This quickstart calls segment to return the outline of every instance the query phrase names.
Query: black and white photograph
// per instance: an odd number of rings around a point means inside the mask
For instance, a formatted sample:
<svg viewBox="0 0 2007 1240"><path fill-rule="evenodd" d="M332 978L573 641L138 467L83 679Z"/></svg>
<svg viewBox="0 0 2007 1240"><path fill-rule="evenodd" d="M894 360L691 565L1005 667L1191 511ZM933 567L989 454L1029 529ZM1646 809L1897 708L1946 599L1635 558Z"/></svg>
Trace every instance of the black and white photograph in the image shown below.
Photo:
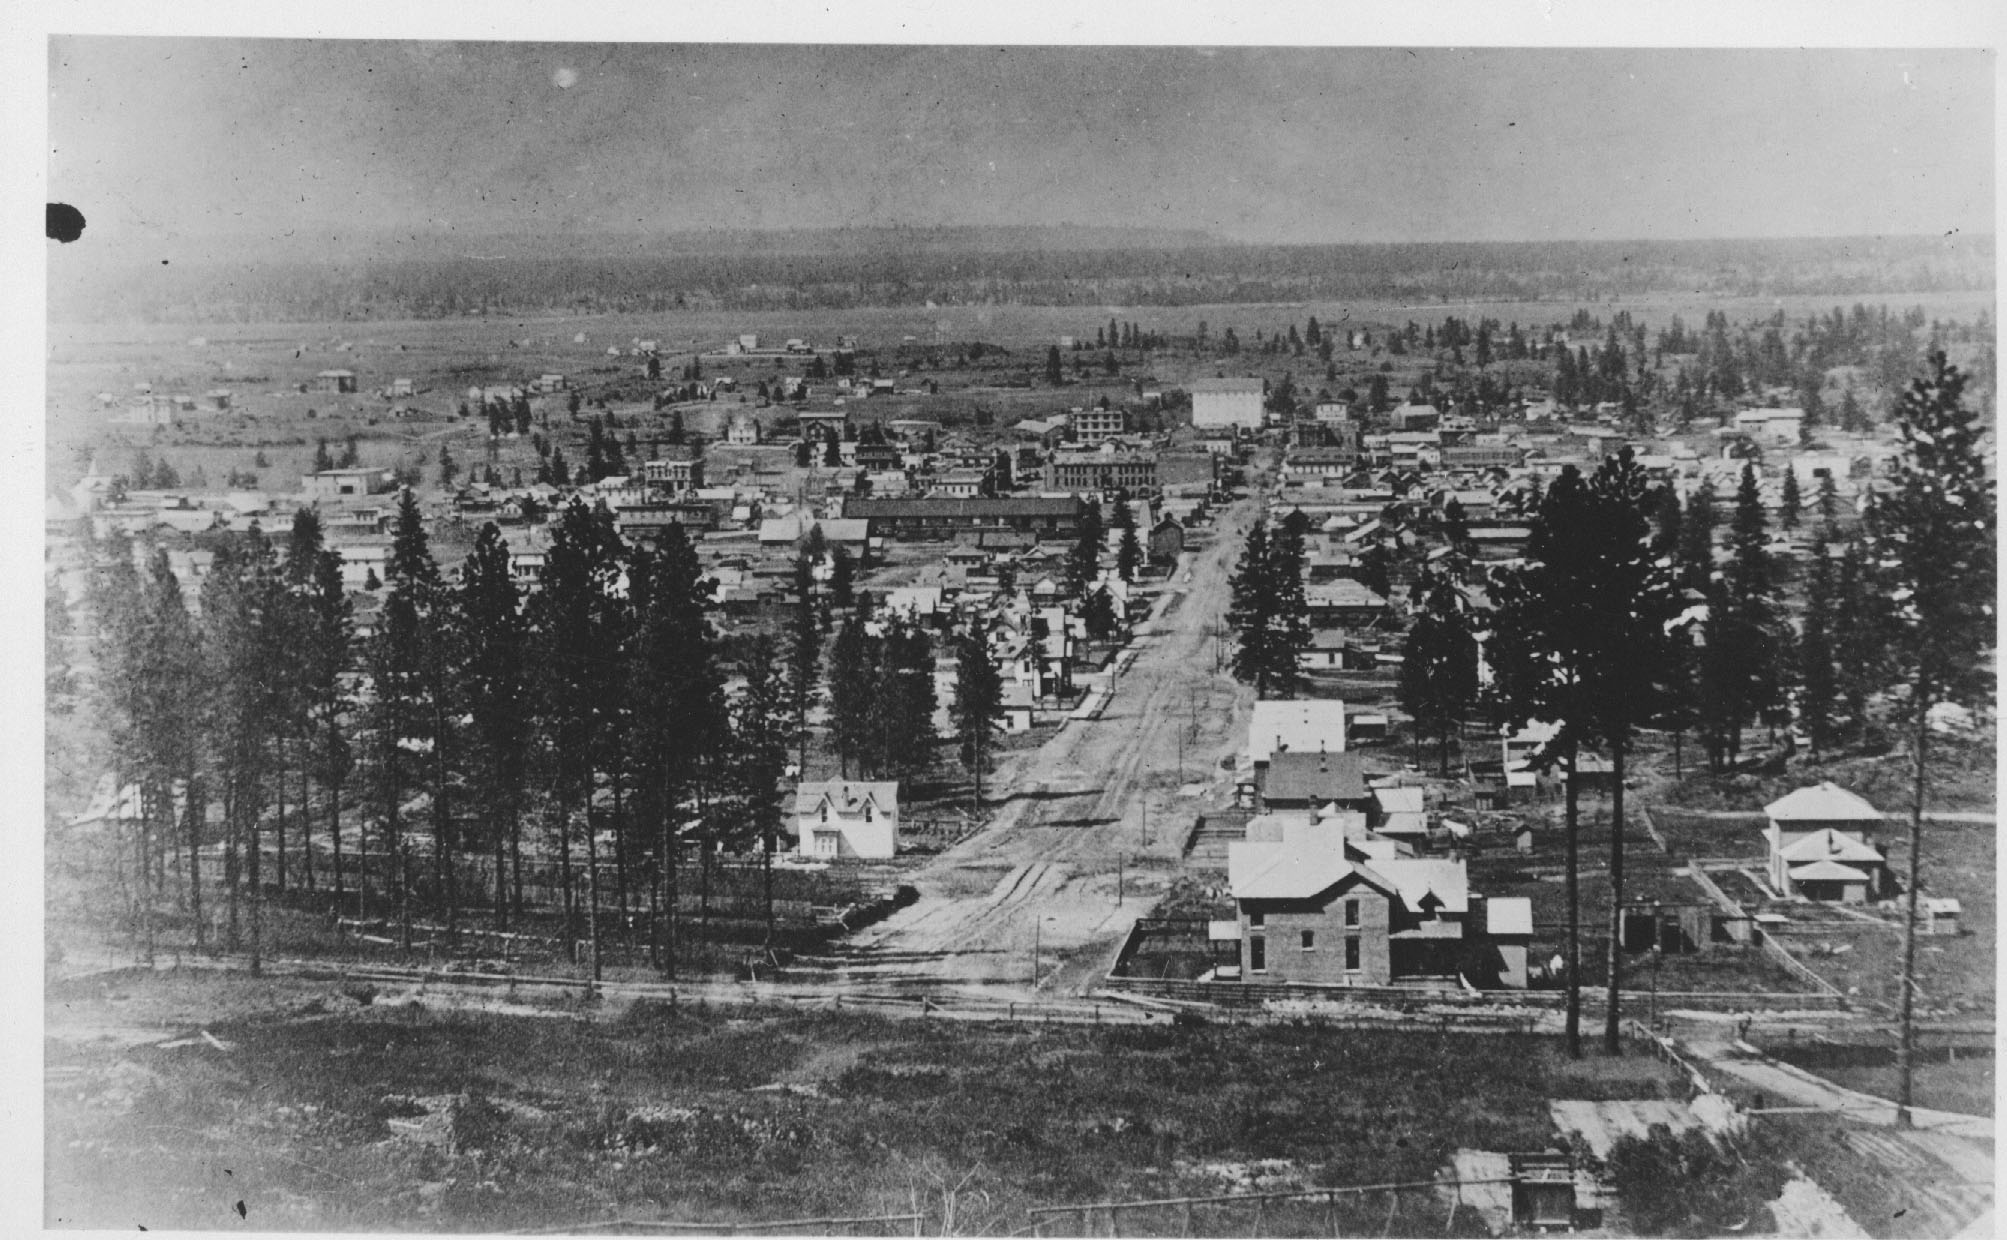
<svg viewBox="0 0 2007 1240"><path fill-rule="evenodd" d="M1947 1237L1995 1234L1998 15L1848 3L1776 26L1709 2L1688 23L1628 29L1551 2L1437 31L1415 14L1186 19L1183 6L977 17L761 6L729 25L645 7L500 5L492 14L137 17L56 5L8 37L31 101L13 137L45 199L45 233L16 272L30 445L8 454L43 490L39 615L20 597L22 767L40 750L41 824L26 825L16 1211L37 1230L620 1235Z"/></svg>

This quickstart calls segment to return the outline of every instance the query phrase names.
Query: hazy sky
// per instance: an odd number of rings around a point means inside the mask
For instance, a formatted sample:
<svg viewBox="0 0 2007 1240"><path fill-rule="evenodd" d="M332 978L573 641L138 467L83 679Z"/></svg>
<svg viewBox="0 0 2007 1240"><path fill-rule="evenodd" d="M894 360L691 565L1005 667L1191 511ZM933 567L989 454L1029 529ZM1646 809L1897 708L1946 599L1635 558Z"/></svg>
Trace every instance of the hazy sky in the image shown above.
<svg viewBox="0 0 2007 1240"><path fill-rule="evenodd" d="M504 231L804 227L879 224L1113 223L1204 229L1234 240L1304 242L1757 236L1992 231L1994 220L1994 57L1982 51L1274 49L517 44L59 37L50 42L50 196L80 206L101 240L149 244L224 232L321 238L357 229Z"/></svg>

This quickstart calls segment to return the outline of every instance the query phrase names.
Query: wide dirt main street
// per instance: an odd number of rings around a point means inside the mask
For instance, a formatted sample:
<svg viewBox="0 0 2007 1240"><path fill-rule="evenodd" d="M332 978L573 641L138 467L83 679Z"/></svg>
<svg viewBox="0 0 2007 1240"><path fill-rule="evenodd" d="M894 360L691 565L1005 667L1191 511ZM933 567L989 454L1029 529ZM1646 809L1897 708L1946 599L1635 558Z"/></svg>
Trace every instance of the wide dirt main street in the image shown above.
<svg viewBox="0 0 2007 1240"><path fill-rule="evenodd" d="M1119 942L1174 876L1193 815L1231 797L1230 777L1220 762L1237 742L1252 697L1216 668L1217 630L1229 600L1229 581L1244 533L1260 509L1259 497L1241 500L1220 515L1213 540L1176 572L1132 644L1133 663L1113 681L1113 693L1100 717L1070 720L1047 743L1004 764L994 782L995 817L981 832L944 853L911 878L922 899L852 942L838 975L858 983L914 982L1031 988L1034 949L1039 957L1039 989L1047 993L1088 989L1105 971Z"/></svg>

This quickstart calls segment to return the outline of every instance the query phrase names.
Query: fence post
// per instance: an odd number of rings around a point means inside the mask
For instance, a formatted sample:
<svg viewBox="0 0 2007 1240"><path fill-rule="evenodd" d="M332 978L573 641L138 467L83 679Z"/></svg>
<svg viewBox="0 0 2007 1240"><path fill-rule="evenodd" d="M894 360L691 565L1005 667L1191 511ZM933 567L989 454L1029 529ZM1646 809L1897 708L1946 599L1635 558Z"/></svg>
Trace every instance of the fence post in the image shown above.
<svg viewBox="0 0 2007 1240"><path fill-rule="evenodd" d="M1255 1204L1253 1226L1250 1234L1257 1237L1261 1236L1263 1223L1265 1203L1262 1198L1256 1197Z"/></svg>
<svg viewBox="0 0 2007 1240"><path fill-rule="evenodd" d="M1189 1198L1183 1204L1181 1236L1188 1237L1192 1236L1193 1214L1193 1204Z"/></svg>

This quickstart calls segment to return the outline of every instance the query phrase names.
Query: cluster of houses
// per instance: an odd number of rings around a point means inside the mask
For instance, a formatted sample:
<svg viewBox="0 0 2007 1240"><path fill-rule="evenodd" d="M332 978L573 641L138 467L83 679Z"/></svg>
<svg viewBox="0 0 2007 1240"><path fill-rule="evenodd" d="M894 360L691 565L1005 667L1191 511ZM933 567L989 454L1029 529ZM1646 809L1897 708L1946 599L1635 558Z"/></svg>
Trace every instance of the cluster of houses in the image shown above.
<svg viewBox="0 0 2007 1240"><path fill-rule="evenodd" d="M1531 901L1524 896L1490 896L1473 889L1463 851L1472 829L1430 808L1425 790L1398 774L1370 775L1347 743L1351 717L1337 701L1260 701L1255 706L1235 780L1245 825L1226 828L1226 890L1235 916L1209 925L1214 965L1203 980L1338 987L1402 986L1441 989L1522 989L1542 973L1529 959L1534 931ZM1766 805L1760 847L1762 902L1746 907L1704 881L1687 901L1654 898L1625 914L1625 942L1630 949L1706 950L1711 943L1749 943L1753 929L1790 920L1779 908L1818 903L1897 908L1898 888L1876 834L1883 816L1863 798L1827 782L1799 789ZM1920 902L1920 933L1955 936L1962 912L1956 899L1928 896ZM1538 727L1506 736L1507 754L1519 766L1543 736ZM1531 847L1531 828L1521 828L1516 844L1522 854Z"/></svg>
<svg viewBox="0 0 2007 1240"><path fill-rule="evenodd" d="M1213 924L1209 935L1224 958L1209 976L1214 980L1350 986L1424 985L1514 989L1528 986L1528 955L1532 934L1531 903L1523 897L1486 897L1470 887L1466 864L1459 856L1431 855L1432 833L1421 787L1365 774L1356 751L1347 748L1348 715L1342 702L1324 700L1257 701L1236 775L1240 804L1253 811L1239 838L1227 844L1227 886L1236 917Z"/></svg>

